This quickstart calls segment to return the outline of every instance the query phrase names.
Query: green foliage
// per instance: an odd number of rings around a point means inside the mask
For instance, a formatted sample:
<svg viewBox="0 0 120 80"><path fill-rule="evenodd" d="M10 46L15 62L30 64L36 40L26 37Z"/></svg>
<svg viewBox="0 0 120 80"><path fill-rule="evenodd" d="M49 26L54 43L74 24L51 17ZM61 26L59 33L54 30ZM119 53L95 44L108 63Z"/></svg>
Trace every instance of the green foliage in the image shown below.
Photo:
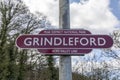
<svg viewBox="0 0 120 80"><path fill-rule="evenodd" d="M54 66L54 62L53 55L52 57L51 55L47 57L48 69L49 75L49 79L52 80L58 80L58 77L56 71L57 73L57 71Z"/></svg>
<svg viewBox="0 0 120 80"><path fill-rule="evenodd" d="M18 67L19 65L19 71L18 80L24 80L26 75L27 67L26 69L27 56L27 51L25 50L21 51L20 50L19 57L19 62Z"/></svg>
<svg viewBox="0 0 120 80"><path fill-rule="evenodd" d="M86 76L76 72L73 72L72 75L72 79L75 80L91 80Z"/></svg>
<svg viewBox="0 0 120 80"><path fill-rule="evenodd" d="M0 48L0 80L6 80L8 75L9 75L8 67L9 63L7 62L9 62L9 58L7 53L6 50L1 49L3 50L1 50Z"/></svg>
<svg viewBox="0 0 120 80"><path fill-rule="evenodd" d="M8 50L7 48L8 52L6 53L9 53L9 63L8 67L9 75L6 77L10 80L17 80L18 72L18 67L16 63L16 55L14 47L12 43L8 45Z"/></svg>

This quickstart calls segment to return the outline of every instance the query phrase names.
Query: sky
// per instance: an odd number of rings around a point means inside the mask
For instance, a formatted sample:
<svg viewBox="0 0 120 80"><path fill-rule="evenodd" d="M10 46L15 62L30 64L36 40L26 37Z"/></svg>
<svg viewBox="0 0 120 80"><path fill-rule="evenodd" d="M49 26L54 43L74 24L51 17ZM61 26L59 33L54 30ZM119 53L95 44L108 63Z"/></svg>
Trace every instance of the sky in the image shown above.
<svg viewBox="0 0 120 80"><path fill-rule="evenodd" d="M76 2L77 3L81 2L79 1L81 0L70 0L70 3Z"/></svg>
<svg viewBox="0 0 120 80"><path fill-rule="evenodd" d="M119 23L120 25L120 0L70 0L70 13L71 29L78 29L83 28L88 30L92 32L90 33L97 34L108 34L114 32L112 31L120 28ZM35 13L33 12L38 11L42 13L47 16L49 21L51 22L53 26L56 26L56 28L59 28L58 21L59 23L59 0L23 0L25 3L29 8L32 13Z"/></svg>
<svg viewBox="0 0 120 80"><path fill-rule="evenodd" d="M120 20L120 0L109 0L111 1L110 6L112 12L117 18L118 19Z"/></svg>

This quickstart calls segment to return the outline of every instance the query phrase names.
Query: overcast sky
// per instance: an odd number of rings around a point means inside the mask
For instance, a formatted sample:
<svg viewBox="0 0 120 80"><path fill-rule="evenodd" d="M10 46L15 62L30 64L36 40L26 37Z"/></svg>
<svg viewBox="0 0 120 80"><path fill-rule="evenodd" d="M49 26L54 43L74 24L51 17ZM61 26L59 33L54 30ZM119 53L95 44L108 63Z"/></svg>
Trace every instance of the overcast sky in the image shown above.
<svg viewBox="0 0 120 80"><path fill-rule="evenodd" d="M120 0L70 0L70 10L71 16L70 14L71 22L71 28L76 28L74 29L83 28L89 30L93 33L99 34L100 33L109 33L116 29L119 29L115 27L119 27L120 21ZM58 27L59 25L58 26L59 18L59 13L58 15L59 9L58 5L59 0L24 0L24 1L28 7L29 7L30 11L34 13L36 11L38 11L46 15L51 22L53 26L54 26Z"/></svg>

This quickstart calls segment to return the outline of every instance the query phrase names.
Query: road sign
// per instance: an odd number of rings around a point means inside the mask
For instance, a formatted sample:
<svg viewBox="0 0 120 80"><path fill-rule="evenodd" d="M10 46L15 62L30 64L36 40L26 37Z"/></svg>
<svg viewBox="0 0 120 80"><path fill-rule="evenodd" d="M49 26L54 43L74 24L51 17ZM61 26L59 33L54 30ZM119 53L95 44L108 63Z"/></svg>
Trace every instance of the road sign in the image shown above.
<svg viewBox="0 0 120 80"><path fill-rule="evenodd" d="M70 31L64 30L57 31L53 30L44 31L46 30L43 31L39 33L41 34L37 35L22 35L17 38L16 42L17 46L21 48L26 49L32 48L39 49L38 51L43 52L41 53L58 54L85 54L91 51L91 49L96 48L110 48L113 44L113 40L110 36L106 35L90 35L92 34L88 32L90 31L85 31L83 35L83 33L79 33L79 31L75 30L72 31L71 29Z"/></svg>

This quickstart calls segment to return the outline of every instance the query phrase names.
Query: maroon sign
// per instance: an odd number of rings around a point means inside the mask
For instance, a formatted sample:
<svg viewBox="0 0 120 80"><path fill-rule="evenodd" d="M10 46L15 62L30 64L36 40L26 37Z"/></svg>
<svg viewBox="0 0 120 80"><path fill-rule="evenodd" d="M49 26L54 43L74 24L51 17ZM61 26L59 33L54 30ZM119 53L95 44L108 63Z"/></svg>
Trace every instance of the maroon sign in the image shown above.
<svg viewBox="0 0 120 80"><path fill-rule="evenodd" d="M60 34L40 34L38 35L22 35L18 37L17 42L17 46L21 48L30 48L45 49L72 49L70 48L75 49L85 49L100 48L108 48L112 46L113 42L112 38L106 35L91 35L87 34L89 35L84 34L86 35L76 34L62 34L64 35Z"/></svg>
<svg viewBox="0 0 120 80"><path fill-rule="evenodd" d="M44 30L39 33L41 34L35 35L22 35L18 37L16 41L16 45L20 48L26 49L33 48L38 49L39 52L47 54L57 54L68 55L73 54L71 55L80 54L85 54L90 52L94 48L110 48L113 44L113 40L110 36L106 35L91 35L91 33L89 31L85 30Z"/></svg>

